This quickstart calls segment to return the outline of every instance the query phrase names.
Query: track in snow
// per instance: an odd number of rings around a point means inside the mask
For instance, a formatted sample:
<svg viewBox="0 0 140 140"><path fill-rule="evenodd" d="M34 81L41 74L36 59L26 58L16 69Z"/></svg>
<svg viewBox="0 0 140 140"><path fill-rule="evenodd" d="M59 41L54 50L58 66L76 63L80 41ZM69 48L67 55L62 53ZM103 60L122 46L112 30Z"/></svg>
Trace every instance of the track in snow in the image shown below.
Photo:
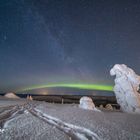
<svg viewBox="0 0 140 140"><path fill-rule="evenodd" d="M15 118L17 115L22 114L23 114L24 110L23 107L17 106L7 106L9 107L4 107L3 110L4 111L0 113L0 130L4 129L4 126L7 124L5 123Z"/></svg>
<svg viewBox="0 0 140 140"><path fill-rule="evenodd" d="M38 109L32 107L28 109L27 109L31 114L44 121L47 123L49 123L49 124L54 126L65 133L70 137L70 140L100 140L99 136L95 133L91 131L88 129L81 127L77 126L64 122L63 121L48 115L43 113Z"/></svg>
<svg viewBox="0 0 140 140"><path fill-rule="evenodd" d="M10 121L19 115L24 113L26 111L30 112L32 115L55 127L63 132L69 136L70 140L100 140L99 136L95 133L91 131L88 129L81 127L77 126L64 122L63 121L59 119L48 115L40 111L42 110L36 109L37 104L32 103L28 103L23 105L18 105L5 108L5 110L4 112L0 114L0 130L3 131L6 126L7 126L9 121Z"/></svg>

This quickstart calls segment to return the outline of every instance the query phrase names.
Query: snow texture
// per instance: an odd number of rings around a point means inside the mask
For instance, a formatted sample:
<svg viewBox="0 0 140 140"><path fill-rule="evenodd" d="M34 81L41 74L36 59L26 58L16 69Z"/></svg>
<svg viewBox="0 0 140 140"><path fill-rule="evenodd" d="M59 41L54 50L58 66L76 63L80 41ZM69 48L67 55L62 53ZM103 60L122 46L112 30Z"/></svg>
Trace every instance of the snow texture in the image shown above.
<svg viewBox="0 0 140 140"><path fill-rule="evenodd" d="M55 118L47 114L42 112L43 111L36 109L34 109L30 112L37 114L38 117L43 119L44 120L45 120L52 125L53 125L60 129L61 131L62 129L65 133L72 134L70 135L74 137L74 139L84 140L88 140L88 137L91 140L100 140L99 136L95 133L91 131L90 130L83 127L78 126L71 124L65 122L57 118Z"/></svg>
<svg viewBox="0 0 140 140"><path fill-rule="evenodd" d="M115 81L114 91L116 96L117 101L120 106L122 110L122 111L130 113L140 113L140 95L138 91L139 91L140 81L140 76L139 76L130 68L123 64L116 64L110 71L110 75L112 76L116 76Z"/></svg>

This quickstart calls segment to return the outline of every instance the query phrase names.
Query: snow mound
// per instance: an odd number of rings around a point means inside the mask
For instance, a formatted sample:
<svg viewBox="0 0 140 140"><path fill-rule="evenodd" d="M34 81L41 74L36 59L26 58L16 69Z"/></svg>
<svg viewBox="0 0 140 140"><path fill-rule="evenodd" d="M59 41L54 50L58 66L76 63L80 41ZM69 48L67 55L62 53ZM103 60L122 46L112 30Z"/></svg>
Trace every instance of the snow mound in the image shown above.
<svg viewBox="0 0 140 140"><path fill-rule="evenodd" d="M84 96L84 97L81 98L80 101L79 107L83 109L92 110L97 111L101 111L97 109L96 109L95 105L92 100L92 98Z"/></svg>
<svg viewBox="0 0 140 140"><path fill-rule="evenodd" d="M119 104L122 110L122 111L130 113L140 113L140 93L139 95L140 87L140 76L139 76L130 68L123 64L116 64L110 71L110 75L112 76L116 76L115 79L115 83L114 90L118 104Z"/></svg>
<svg viewBox="0 0 140 140"><path fill-rule="evenodd" d="M9 98L15 99L19 99L21 97L19 97L13 93L6 93L4 96L4 97Z"/></svg>
<svg viewBox="0 0 140 140"><path fill-rule="evenodd" d="M111 104L108 104L104 107L108 110L113 110L113 108Z"/></svg>
<svg viewBox="0 0 140 140"><path fill-rule="evenodd" d="M104 107L102 104L98 107L101 109L105 108Z"/></svg>

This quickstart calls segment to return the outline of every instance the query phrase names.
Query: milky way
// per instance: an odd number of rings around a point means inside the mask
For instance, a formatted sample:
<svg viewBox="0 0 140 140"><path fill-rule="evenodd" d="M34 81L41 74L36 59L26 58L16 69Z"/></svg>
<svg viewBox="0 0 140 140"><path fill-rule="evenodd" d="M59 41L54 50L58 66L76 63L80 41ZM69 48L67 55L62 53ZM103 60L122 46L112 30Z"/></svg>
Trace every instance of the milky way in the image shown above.
<svg viewBox="0 0 140 140"><path fill-rule="evenodd" d="M11 91L27 88L37 85L43 85L55 83L72 83L106 85L113 85L113 79L110 77L109 72L112 66L117 63L123 63L134 69L138 73L140 73L140 54L139 56L140 48L140 0L116 0L107 0L109 1L101 0L61 0L57 1L45 0L11 0L13 1L5 0L1 0L0 3L0 92Z"/></svg>

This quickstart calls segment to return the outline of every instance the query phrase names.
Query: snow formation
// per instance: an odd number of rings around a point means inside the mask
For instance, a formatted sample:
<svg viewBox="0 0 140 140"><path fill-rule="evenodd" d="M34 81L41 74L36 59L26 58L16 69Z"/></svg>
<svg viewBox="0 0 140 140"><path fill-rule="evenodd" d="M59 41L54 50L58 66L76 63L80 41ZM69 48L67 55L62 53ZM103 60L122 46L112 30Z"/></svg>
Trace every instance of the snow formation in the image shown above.
<svg viewBox="0 0 140 140"><path fill-rule="evenodd" d="M113 110L113 108L111 104L108 104L104 107L108 110Z"/></svg>
<svg viewBox="0 0 140 140"><path fill-rule="evenodd" d="M104 107L102 104L98 107L101 109L105 108Z"/></svg>
<svg viewBox="0 0 140 140"><path fill-rule="evenodd" d="M29 96L28 94L27 99L28 100L33 100L32 96Z"/></svg>
<svg viewBox="0 0 140 140"><path fill-rule="evenodd" d="M97 109L96 109L95 105L92 100L92 98L84 96L84 97L81 98L80 101L79 107L83 109L92 110L97 111L101 111Z"/></svg>
<svg viewBox="0 0 140 140"><path fill-rule="evenodd" d="M130 68L123 64L116 64L110 71L110 75L112 76L116 76L115 81L114 91L116 96L117 101L120 106L122 110L122 111L130 113L140 113L140 95L139 91L140 83L140 76L139 76Z"/></svg>
<svg viewBox="0 0 140 140"><path fill-rule="evenodd" d="M6 93L4 96L4 97L9 98L15 99L19 99L21 97L19 97L13 93Z"/></svg>

